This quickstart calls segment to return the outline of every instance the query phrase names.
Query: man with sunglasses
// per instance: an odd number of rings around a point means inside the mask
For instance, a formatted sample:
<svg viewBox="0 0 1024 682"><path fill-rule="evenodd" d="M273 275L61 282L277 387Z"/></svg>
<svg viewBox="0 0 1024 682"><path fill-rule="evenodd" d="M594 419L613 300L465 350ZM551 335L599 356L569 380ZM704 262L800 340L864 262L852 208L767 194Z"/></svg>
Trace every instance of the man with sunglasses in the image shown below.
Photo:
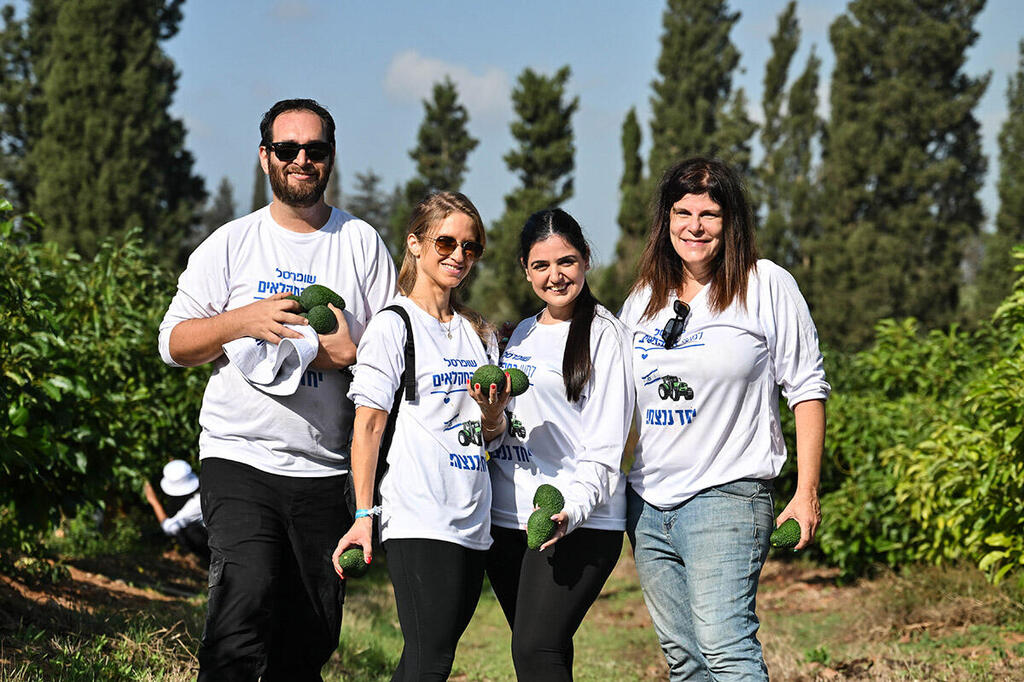
<svg viewBox="0 0 1024 682"><path fill-rule="evenodd" d="M261 119L259 157L273 190L272 204L218 228L191 256L160 329L160 352L171 366L214 365L200 412L201 502L210 538L211 558L207 620L199 652L199 680L321 680L320 670L339 642L344 583L334 573L329 549L353 522L345 498L354 407L347 397L356 347L371 316L386 305L396 292L395 268L383 241L371 226L323 201L335 156L335 123L327 110L311 99L278 101ZM303 338L292 326L308 324L295 301L285 298L314 283L328 286L346 301L344 311L330 305L338 322L335 332L318 335L318 352L293 395L271 395L251 385L222 351L222 345L245 336L276 344L286 337Z"/></svg>

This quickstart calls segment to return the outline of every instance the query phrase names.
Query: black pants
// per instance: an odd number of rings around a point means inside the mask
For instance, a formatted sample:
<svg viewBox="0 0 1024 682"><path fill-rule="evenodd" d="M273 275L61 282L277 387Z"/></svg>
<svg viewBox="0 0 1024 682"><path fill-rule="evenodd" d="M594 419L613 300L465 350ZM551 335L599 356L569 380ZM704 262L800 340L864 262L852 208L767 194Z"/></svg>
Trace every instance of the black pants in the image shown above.
<svg viewBox="0 0 1024 682"><path fill-rule="evenodd" d="M207 620L198 655L200 666L199 681L321 681L320 669L338 645L345 586L333 570L330 557L339 539L352 523L344 497L347 476L296 478L273 475L229 460L210 458L202 461L201 500L211 551Z"/></svg>
<svg viewBox="0 0 1024 682"><path fill-rule="evenodd" d="M493 544L487 556L487 575L512 630L512 656L518 680L539 682L572 680L573 637L588 610L598 596L620 555L624 532L578 528L542 552L526 548L526 531L492 526Z"/></svg>
<svg viewBox="0 0 1024 682"><path fill-rule="evenodd" d="M452 667L458 641L470 621L480 596L486 560L486 551L469 549L449 542L426 539L391 539L384 542L387 558L387 568L393 585L400 624L404 640L403 652L398 666L392 677L392 682L418 682L428 680L447 680Z"/></svg>

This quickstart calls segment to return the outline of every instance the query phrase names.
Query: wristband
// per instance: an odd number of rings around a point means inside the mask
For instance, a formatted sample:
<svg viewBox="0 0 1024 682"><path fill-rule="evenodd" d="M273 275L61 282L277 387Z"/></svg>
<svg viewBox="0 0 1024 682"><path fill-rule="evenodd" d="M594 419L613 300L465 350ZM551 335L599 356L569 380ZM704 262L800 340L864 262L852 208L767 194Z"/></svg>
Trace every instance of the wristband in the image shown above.
<svg viewBox="0 0 1024 682"><path fill-rule="evenodd" d="M370 517L375 515L379 515L381 511L381 507L379 505L366 509L357 509L355 513L354 519L359 519L365 517Z"/></svg>

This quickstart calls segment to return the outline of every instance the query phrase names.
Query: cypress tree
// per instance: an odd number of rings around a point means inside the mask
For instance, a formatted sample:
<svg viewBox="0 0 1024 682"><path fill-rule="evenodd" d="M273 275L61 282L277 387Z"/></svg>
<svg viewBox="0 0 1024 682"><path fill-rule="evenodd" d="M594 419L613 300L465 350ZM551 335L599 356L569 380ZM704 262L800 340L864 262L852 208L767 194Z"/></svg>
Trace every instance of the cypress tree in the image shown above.
<svg viewBox="0 0 1024 682"><path fill-rule="evenodd" d="M823 124L817 114L820 59L812 52L804 72L792 83L787 95L786 86L790 63L799 43L800 32L795 13L795 2L790 2L779 17L777 32L772 36L773 53L765 70L763 108L765 122L760 133L764 157L758 171L758 196L764 208L764 217L759 234L759 247L762 255L788 269L807 292L811 284L808 269L818 222L818 208L815 203L816 187L813 165L813 145L820 140Z"/></svg>
<svg viewBox="0 0 1024 682"><path fill-rule="evenodd" d="M270 202L268 188L268 179L262 168L261 163L257 160L255 167L253 190L250 210L253 212L264 207Z"/></svg>
<svg viewBox="0 0 1024 682"><path fill-rule="evenodd" d="M469 112L459 101L456 86L447 75L444 80L434 84L431 100L423 100L424 117L418 130L416 147L409 151L409 155L416 164L416 175L406 183L404 190L404 200L392 214L391 237L389 244L393 254L403 253L405 231L413 206L430 192L439 190L460 191L468 168L467 161L469 155L480 143L468 133Z"/></svg>
<svg viewBox="0 0 1024 682"><path fill-rule="evenodd" d="M637 263L644 246L648 228L646 204L650 188L643 174L643 164L640 152L642 133L634 108L630 108L623 123L621 137L623 160L623 171L619 187L620 205L617 220L620 232L615 251L615 261L604 268L596 292L603 303L613 310L617 310L623 302L635 276Z"/></svg>
<svg viewBox="0 0 1024 682"><path fill-rule="evenodd" d="M324 196L326 203L332 206L339 207L343 206L342 205L341 172L337 162L337 156L336 154L332 170Z"/></svg>
<svg viewBox="0 0 1024 682"><path fill-rule="evenodd" d="M572 117L579 105L578 96L567 101L566 86L571 73L569 66L564 66L551 77L527 69L520 74L511 96L516 118L509 127L517 145L503 157L507 166L519 179L521 185L505 196L505 212L489 231L487 252L472 292L473 305L488 316L492 322L516 321L541 307L525 278L517 258L519 233L527 218L535 211L559 206L573 196L574 145Z"/></svg>
<svg viewBox="0 0 1024 682"><path fill-rule="evenodd" d="M1001 128L998 140L1000 169L997 185L999 204L994 233L986 236L985 252L978 278L978 309L981 314L989 315L1009 293L1020 274L1013 269L1018 262L1012 255L1012 247L1024 244L1024 39L1019 44L1019 57L1017 70L1008 79L1007 92L1007 117Z"/></svg>
<svg viewBox="0 0 1024 682"><path fill-rule="evenodd" d="M732 75L741 55L728 36L740 16L740 12L729 12L726 0L669 0L663 15L663 31L657 67L658 76L652 84L654 94L651 99L653 117L651 122L652 142L649 163L651 178L658 178L669 165L683 158L698 154L715 156L721 154L723 149L732 153L742 146L737 137L743 134L743 120L732 120L728 136L719 132L723 112L729 111L736 115L738 102L728 105L732 89Z"/></svg>
<svg viewBox="0 0 1024 682"><path fill-rule="evenodd" d="M175 34L181 18L180 1L81 0L58 5L45 60L45 74L41 81L44 114L40 138L29 154L32 167L37 174L34 207L46 222L46 236L91 256L102 238L140 224L158 252L174 255L187 237L205 195L202 179L192 174L193 158L184 148L185 129L169 112L178 76L172 63L159 44Z"/></svg>
<svg viewBox="0 0 1024 682"><path fill-rule="evenodd" d="M400 241L390 234L392 206L392 197L381 190L382 179L370 168L366 173L355 173L355 188L347 200L345 210L357 217L365 221L378 230L386 244L390 245ZM392 251L392 256L397 259L401 254L396 254Z"/></svg>
<svg viewBox="0 0 1024 682"><path fill-rule="evenodd" d="M964 246L979 231L983 215L977 195L985 169L978 124L973 113L990 77L971 78L962 72L966 53L978 37L973 24L984 0L854 0L829 29L836 60L831 83L831 113L823 172L827 204L822 241L816 246L814 308L816 321L824 339L840 346L860 347L870 340L874 323L883 317L917 317L928 328L947 324L954 319L959 304Z"/></svg>
<svg viewBox="0 0 1024 682"><path fill-rule="evenodd" d="M178 267L183 267L192 251L215 230L238 217L234 196L234 189L225 175L218 185L216 193L208 203L207 207L202 211L199 222L191 228L189 237L182 243L177 261Z"/></svg>

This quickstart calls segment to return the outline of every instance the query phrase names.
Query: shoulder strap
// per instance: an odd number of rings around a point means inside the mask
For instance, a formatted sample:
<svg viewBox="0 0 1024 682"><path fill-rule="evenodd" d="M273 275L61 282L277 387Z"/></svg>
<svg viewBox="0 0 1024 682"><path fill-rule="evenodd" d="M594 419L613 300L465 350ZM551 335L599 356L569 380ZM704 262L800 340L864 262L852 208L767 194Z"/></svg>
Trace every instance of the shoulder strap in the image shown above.
<svg viewBox="0 0 1024 682"><path fill-rule="evenodd" d="M393 304L382 309L382 311L390 311L399 315L406 327L406 339L404 347L405 365L400 384L399 392L404 390L405 400L412 401L416 399L416 375L415 348L412 325L407 311L401 305Z"/></svg>

